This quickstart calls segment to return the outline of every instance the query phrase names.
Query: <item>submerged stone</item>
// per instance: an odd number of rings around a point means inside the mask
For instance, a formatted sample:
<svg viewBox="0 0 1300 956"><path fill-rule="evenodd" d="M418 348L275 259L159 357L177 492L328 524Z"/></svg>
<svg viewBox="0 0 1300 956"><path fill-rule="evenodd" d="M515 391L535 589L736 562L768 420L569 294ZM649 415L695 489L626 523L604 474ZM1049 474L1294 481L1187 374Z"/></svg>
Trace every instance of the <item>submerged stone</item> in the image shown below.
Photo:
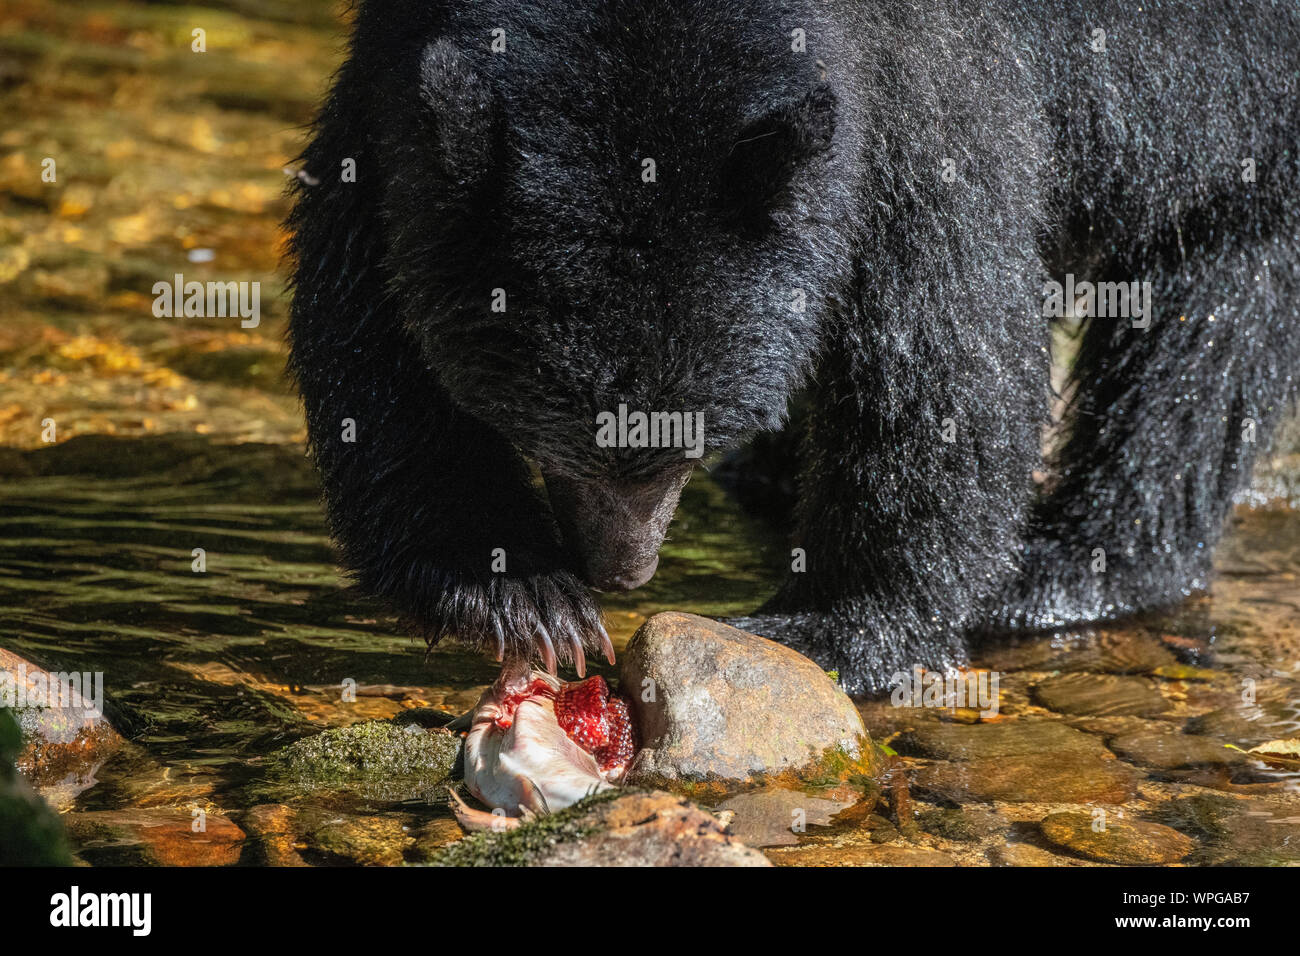
<svg viewBox="0 0 1300 956"><path fill-rule="evenodd" d="M1026 636L980 650L977 657L981 664L1000 671L1034 670L1072 673L1085 671L1121 674L1146 674L1176 664L1176 657L1157 638L1143 631L1123 629L1097 631L1092 629L1075 634Z"/></svg>
<svg viewBox="0 0 1300 956"><path fill-rule="evenodd" d="M1188 862L1200 865L1274 866L1300 864L1300 818L1292 802L1244 799L1214 794L1198 794L1171 801L1155 809L1152 814L1162 822L1203 841Z"/></svg>
<svg viewBox="0 0 1300 956"><path fill-rule="evenodd" d="M293 866L298 867L307 865L296 848L295 811L286 805L276 804L264 804L252 807L241 818L247 831L261 849L265 864L271 866Z"/></svg>
<svg viewBox="0 0 1300 956"><path fill-rule="evenodd" d="M840 846L828 845L805 846L770 851L769 857L777 866L860 867L952 867L958 865L951 857L941 851L915 846L881 844Z"/></svg>
<svg viewBox="0 0 1300 956"><path fill-rule="evenodd" d="M1059 856L1032 844L1020 842L1014 842L990 848L988 855L990 863L996 866L1025 867L1037 868L1076 865L1075 861Z"/></svg>
<svg viewBox="0 0 1300 956"><path fill-rule="evenodd" d="M1151 717L1168 711L1172 706L1148 681L1141 678L1102 674L1079 673L1062 675L1042 681L1033 688L1033 696L1039 704L1058 713L1073 715L1104 716L1130 716Z"/></svg>
<svg viewBox="0 0 1300 956"><path fill-rule="evenodd" d="M1022 719L972 725L940 723L922 724L897 738L891 746L900 754L946 760L969 760L990 757L1002 757L1044 754L1073 754L1096 755L1105 753L1105 748L1096 738L1057 721L1029 720Z"/></svg>
<svg viewBox="0 0 1300 956"><path fill-rule="evenodd" d="M917 819L921 829L928 833L959 842L977 842L986 837L1005 831L1009 825L1008 820L995 812L970 808L932 808L921 813Z"/></svg>
<svg viewBox="0 0 1300 956"><path fill-rule="evenodd" d="M1191 718L1185 728L1188 734L1220 739L1247 749L1270 740L1277 735L1278 726L1288 719L1283 707L1272 701L1253 704L1241 704L1220 709Z"/></svg>
<svg viewBox="0 0 1300 956"><path fill-rule="evenodd" d="M414 844L414 839L400 818L376 815L337 814L321 811L313 811L304 815L301 824L309 854L315 862L372 866L394 866L403 864L405 851Z"/></svg>
<svg viewBox="0 0 1300 956"><path fill-rule="evenodd" d="M924 792L956 801L1079 802L1123 803L1134 794L1139 776L1134 769L1115 759L1097 738L1057 721L1023 719L976 725L926 723L899 737L893 745L899 753L942 761L919 768L912 775L912 784Z"/></svg>
<svg viewBox="0 0 1300 956"><path fill-rule="evenodd" d="M1111 757L1064 753L1052 758L1040 754L984 758L966 762L936 763L920 768L912 776L913 786L923 792L959 802L975 801L979 802L1088 803L1123 804L1135 795L1140 776L1136 769Z"/></svg>
<svg viewBox="0 0 1300 956"><path fill-rule="evenodd" d="M239 862L245 839L244 831L227 818L213 812L198 816L192 808L138 808L132 809L67 813L62 815L79 856L96 865L229 866Z"/></svg>
<svg viewBox="0 0 1300 956"><path fill-rule="evenodd" d="M428 821L413 832L414 845L412 849L412 858L418 862L431 862L440 850L460 840L465 836L465 832L453 817L445 817Z"/></svg>
<svg viewBox="0 0 1300 956"><path fill-rule="evenodd" d="M1071 811L1049 815L1039 824L1044 837L1054 844L1093 860L1124 865L1152 865L1176 862L1187 856L1196 846L1191 839L1168 826L1144 821L1123 819L1113 812L1104 817L1104 826L1095 825L1093 813Z"/></svg>
<svg viewBox="0 0 1300 956"><path fill-rule="evenodd" d="M1173 733L1157 734L1139 733L1114 738L1109 745L1116 754L1132 763L1157 769L1179 769L1209 766L1231 766L1243 763L1243 754L1228 748L1220 741L1205 737Z"/></svg>
<svg viewBox="0 0 1300 956"><path fill-rule="evenodd" d="M800 791L781 788L765 788L760 790L734 795L717 807L717 811L731 811L735 814L727 831L749 846L759 847L794 845L799 842L799 836L810 829L829 826L834 816L853 805L854 799L830 799L809 795Z"/></svg>

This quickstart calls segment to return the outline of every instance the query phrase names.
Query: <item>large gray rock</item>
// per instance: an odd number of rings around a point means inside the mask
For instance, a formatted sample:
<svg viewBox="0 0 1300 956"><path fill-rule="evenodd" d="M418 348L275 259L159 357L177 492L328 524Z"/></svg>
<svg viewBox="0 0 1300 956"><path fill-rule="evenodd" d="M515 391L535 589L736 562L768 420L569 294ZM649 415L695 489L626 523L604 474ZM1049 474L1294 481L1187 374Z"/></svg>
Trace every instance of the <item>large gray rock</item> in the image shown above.
<svg viewBox="0 0 1300 956"><path fill-rule="evenodd" d="M856 773L873 774L879 769L875 752L855 705L815 663L787 647L708 619L672 611L652 616L638 631L621 657L621 690L629 696L642 747L628 780L662 786L727 781L745 782L787 776L813 781Z"/></svg>

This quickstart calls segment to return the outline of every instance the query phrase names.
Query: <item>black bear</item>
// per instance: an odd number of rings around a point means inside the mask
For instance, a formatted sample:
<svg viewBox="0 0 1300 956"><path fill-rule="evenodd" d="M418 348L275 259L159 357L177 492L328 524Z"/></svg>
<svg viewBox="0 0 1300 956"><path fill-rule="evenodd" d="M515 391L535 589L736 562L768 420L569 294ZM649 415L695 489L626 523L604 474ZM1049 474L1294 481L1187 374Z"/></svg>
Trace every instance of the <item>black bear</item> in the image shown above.
<svg viewBox="0 0 1300 956"><path fill-rule="evenodd" d="M803 562L744 626L809 653L857 693L882 689L896 670L961 662L971 635L1001 628L1051 628L1167 605L1204 586L1230 502L1295 393L1300 359L1300 6L1277 2L1072 0L905 3L871 0L361 0L351 46L305 153L294 209L292 359L343 562L430 641L450 633L500 654L539 656L549 668L607 643L591 588L632 588L647 580L693 459L680 448L596 440L600 417L631 412L701 416L710 452L786 426L791 398L805 396L804 432L786 445L800 462L795 541ZM1050 321L1077 298L1085 316L1064 434L1042 488L1033 481L1050 404Z"/></svg>

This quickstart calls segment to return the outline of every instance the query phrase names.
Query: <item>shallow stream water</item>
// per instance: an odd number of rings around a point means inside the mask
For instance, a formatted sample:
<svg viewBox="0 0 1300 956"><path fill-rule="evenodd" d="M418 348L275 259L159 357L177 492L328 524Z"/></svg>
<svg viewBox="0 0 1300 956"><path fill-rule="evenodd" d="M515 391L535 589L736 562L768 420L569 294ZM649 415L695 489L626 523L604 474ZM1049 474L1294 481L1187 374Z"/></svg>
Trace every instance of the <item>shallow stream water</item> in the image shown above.
<svg viewBox="0 0 1300 956"><path fill-rule="evenodd" d="M456 836L441 793L399 796L350 787L305 790L264 779L259 758L317 730L424 708L459 714L496 672L493 663L447 646L430 654L339 577L321 521L314 477L297 447L253 444L219 445L195 435L151 438L88 438L12 457L0 500L0 646L48 669L103 671L112 721L132 738L88 778L82 765L66 778L39 781L63 811L84 857L93 862L259 862L266 853L260 818L271 811L295 818L294 845L311 862L393 862L420 858L427 846ZM1036 827L1052 811L1104 808L1140 819L1168 821L1198 842L1193 862L1300 861L1300 772L1229 749L1300 736L1300 517L1287 508L1241 509L1222 557L1216 593L1159 618L1093 630L993 644L974 662L1000 674L999 714L986 720L969 708L895 708L887 697L860 705L870 731L900 756L919 815L920 833L894 833L878 818L829 821L795 840L756 821L747 833L755 841L794 844L769 851L778 862L1007 863L1007 845L1037 849L1039 864L1084 861L1043 844ZM706 475L690 483L654 583L606 605L618 649L648 613L669 608L722 616L746 611L770 592L779 559L772 536L743 516ZM215 830L217 843L155 845L196 808L232 826ZM315 845L323 829L362 831ZM1070 727L1069 739L1041 733L1046 724ZM193 548L205 550L206 570L193 570ZM20 478L21 464L51 469ZM352 703L341 692L349 679L358 693Z"/></svg>
<svg viewBox="0 0 1300 956"><path fill-rule="evenodd" d="M282 190L308 121L343 46L337 11L308 0L226 0L201 9L153 3L8 0L0 19L0 369L0 649L50 669L103 671L112 722L130 739L107 756L35 781L63 814L79 856L92 863L417 862L459 834L440 793L394 795L356 788L293 788L264 774L264 758L287 743L324 729L416 711L462 712L494 674L493 664L447 646L430 654L338 575L319 511L317 483L303 456L300 410L283 377ZM825 817L797 837L788 831L790 798L753 799L737 813L744 835L780 864L1089 865L1107 857L1079 834L1047 839L1044 820L1060 812L1162 825L1146 835L1154 856L1204 864L1300 862L1300 774L1294 762L1244 754L1257 744L1300 737L1300 528L1292 456L1279 459L1237 511L1212 592L1158 618L986 646L973 663L1000 676L999 713L987 720L969 708L894 708L886 698L860 705L869 730L898 757L892 772L909 782L912 824L859 796L825 792ZM653 583L605 605L618 648L653 611L672 609L722 616L749 612L774 588L781 544L702 475L688 486ZM253 330L226 319L158 319L151 312L153 282L186 277L262 282L263 316ZM207 814L206 839L190 839L194 811ZM40 179L44 159L57 160L58 181ZM206 53L192 50L193 29L205 29ZM207 569L194 571L194 548L203 548ZM1191 850L1176 855L1177 834L1191 840Z"/></svg>

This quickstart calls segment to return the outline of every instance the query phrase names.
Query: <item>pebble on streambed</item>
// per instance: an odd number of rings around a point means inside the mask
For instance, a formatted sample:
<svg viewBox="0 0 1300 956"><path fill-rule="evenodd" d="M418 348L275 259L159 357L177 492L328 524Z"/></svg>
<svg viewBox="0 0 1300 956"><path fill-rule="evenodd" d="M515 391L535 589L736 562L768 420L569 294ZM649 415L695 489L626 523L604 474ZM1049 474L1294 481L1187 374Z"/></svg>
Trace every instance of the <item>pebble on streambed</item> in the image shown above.
<svg viewBox="0 0 1300 956"><path fill-rule="evenodd" d="M1114 757L1098 738L1060 723L1012 719L1001 723L970 726L938 723L920 725L896 739L893 745L900 754L938 761L919 768L912 774L912 784L919 792L955 802L1066 803L1124 804L1134 798L1141 772Z"/></svg>
<svg viewBox="0 0 1300 956"><path fill-rule="evenodd" d="M1041 822L1040 827L1044 837L1053 844L1090 859L1110 863L1130 865L1152 865L1178 862L1195 849L1195 842L1185 835L1165 825L1137 820L1126 820L1117 813L1106 815L1103 825L1094 813L1082 811L1052 813Z"/></svg>

